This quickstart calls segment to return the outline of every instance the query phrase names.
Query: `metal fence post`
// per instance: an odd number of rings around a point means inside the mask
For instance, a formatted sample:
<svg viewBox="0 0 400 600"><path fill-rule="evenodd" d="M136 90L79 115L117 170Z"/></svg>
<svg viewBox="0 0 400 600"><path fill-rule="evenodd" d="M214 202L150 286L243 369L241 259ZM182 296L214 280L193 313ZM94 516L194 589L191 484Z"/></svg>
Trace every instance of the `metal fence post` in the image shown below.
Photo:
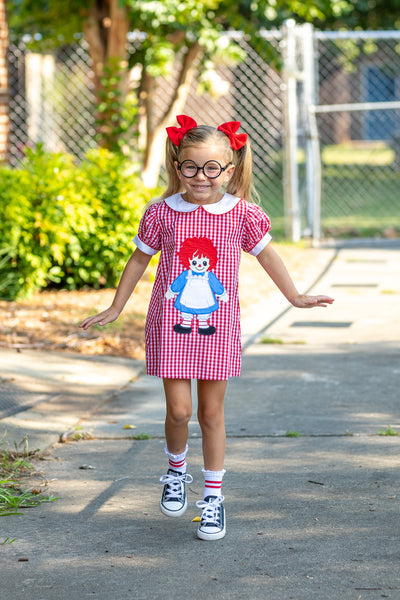
<svg viewBox="0 0 400 600"><path fill-rule="evenodd" d="M300 225L300 216L297 155L298 151L298 128L297 83L296 37L295 21L291 19L286 21L282 29L283 37L282 49L284 62L283 71L284 91L283 95L284 107L283 124L284 124L283 147L284 156L283 161L284 193L285 219L285 228L286 236L295 242L299 241L301 236Z"/></svg>
<svg viewBox="0 0 400 600"><path fill-rule="evenodd" d="M0 6L0 161L4 161L8 158L9 130L10 123L9 114L9 85L8 68L7 53L9 42L7 19L6 3L1 1Z"/></svg>
<svg viewBox="0 0 400 600"><path fill-rule="evenodd" d="M317 122L314 108L317 102L316 97L316 76L317 72L315 60L314 29L312 25L308 23L301 26L302 36L303 69L304 73L303 85L305 141L306 167L307 229L307 233L311 234L315 245L319 242L321 234L321 163L319 137Z"/></svg>

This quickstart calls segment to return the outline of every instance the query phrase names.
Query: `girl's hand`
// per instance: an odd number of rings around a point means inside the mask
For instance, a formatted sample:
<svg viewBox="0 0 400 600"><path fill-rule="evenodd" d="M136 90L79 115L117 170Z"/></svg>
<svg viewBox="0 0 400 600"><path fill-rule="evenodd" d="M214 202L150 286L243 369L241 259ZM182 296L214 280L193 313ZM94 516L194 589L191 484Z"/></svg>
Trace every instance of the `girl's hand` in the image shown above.
<svg viewBox="0 0 400 600"><path fill-rule="evenodd" d="M93 325L98 323L101 327L109 323L115 321L118 317L120 313L118 310L110 306L109 308L97 314L87 318L81 323L79 325L82 329L86 330Z"/></svg>
<svg viewBox="0 0 400 600"><path fill-rule="evenodd" d="M326 307L328 304L332 304L334 301L334 299L328 296L322 295L313 296L302 294L297 295L292 302L294 307L301 308Z"/></svg>

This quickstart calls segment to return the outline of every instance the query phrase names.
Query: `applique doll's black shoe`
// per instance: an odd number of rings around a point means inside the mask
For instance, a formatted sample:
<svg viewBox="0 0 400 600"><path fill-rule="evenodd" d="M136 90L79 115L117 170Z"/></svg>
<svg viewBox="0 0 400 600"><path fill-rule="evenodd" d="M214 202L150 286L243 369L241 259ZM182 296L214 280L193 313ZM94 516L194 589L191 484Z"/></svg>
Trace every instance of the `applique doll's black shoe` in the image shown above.
<svg viewBox="0 0 400 600"><path fill-rule="evenodd" d="M175 324L173 328L173 330L177 333L186 334L190 334L192 331L193 330L189 327L184 327L180 324Z"/></svg>
<svg viewBox="0 0 400 600"><path fill-rule="evenodd" d="M198 329L198 333L202 335L212 335L216 332L216 328L214 326L210 326L207 328L203 328L199 327Z"/></svg>

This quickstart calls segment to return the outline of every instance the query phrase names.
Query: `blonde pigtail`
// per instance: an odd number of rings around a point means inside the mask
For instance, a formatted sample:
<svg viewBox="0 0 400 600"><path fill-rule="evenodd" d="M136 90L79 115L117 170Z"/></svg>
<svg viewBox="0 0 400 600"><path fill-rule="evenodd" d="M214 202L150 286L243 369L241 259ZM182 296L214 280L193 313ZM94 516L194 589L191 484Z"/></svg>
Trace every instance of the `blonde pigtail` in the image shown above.
<svg viewBox="0 0 400 600"><path fill-rule="evenodd" d="M164 199L177 193L181 191L182 187L180 181L176 172L175 164L178 160L178 149L172 142L168 137L166 143L166 153L165 164L167 175L168 186L161 198Z"/></svg>
<svg viewBox="0 0 400 600"><path fill-rule="evenodd" d="M234 152L235 156L233 162L235 169L234 173L227 186L226 191L231 194L242 198L248 201L257 200L257 194L253 188L252 180L253 164L252 154L250 142L248 140L245 145L240 149Z"/></svg>

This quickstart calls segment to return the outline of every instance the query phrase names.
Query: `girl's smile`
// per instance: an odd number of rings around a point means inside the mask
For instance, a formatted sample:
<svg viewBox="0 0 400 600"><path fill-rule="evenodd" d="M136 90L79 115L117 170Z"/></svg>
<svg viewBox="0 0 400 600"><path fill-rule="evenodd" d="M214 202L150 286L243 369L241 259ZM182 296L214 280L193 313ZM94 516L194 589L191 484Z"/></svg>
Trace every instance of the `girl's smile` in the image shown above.
<svg viewBox="0 0 400 600"><path fill-rule="evenodd" d="M206 177L202 169L198 170L197 174L193 177L188 178L183 176L178 167L178 163L174 163L180 181L185 191L182 196L186 201L201 205L216 203L222 198L221 187L232 177L234 170L234 165L229 165L217 178L210 178ZM222 165L226 165L231 158L226 156L226 150L224 146L220 145L211 145L203 144L184 149L180 157L181 164L185 160L190 160L196 163L199 167L203 167L208 161L216 161Z"/></svg>

